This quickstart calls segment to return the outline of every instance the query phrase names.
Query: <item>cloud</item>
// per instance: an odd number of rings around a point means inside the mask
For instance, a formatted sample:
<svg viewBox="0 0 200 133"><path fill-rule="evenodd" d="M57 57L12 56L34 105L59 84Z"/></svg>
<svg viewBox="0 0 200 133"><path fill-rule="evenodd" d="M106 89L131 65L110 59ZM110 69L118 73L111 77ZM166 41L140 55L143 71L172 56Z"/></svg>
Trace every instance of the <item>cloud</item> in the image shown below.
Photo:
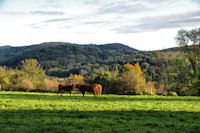
<svg viewBox="0 0 200 133"><path fill-rule="evenodd" d="M25 12L14 11L16 12L10 11L0 12L0 14L9 15L13 16L26 15L51 15L52 16L65 15L65 13L60 11L44 11L39 10L35 11Z"/></svg>
<svg viewBox="0 0 200 133"><path fill-rule="evenodd" d="M141 12L152 9L148 6L144 4L140 3L136 3L132 4L128 3L124 3L122 4L112 5L106 8L102 9L101 8L100 14L117 14L132 13L136 13Z"/></svg>
<svg viewBox="0 0 200 133"><path fill-rule="evenodd" d="M55 19L49 19L42 22L43 23L48 23L61 22L72 20L72 18L59 18Z"/></svg>
<svg viewBox="0 0 200 133"><path fill-rule="evenodd" d="M70 21L74 18L59 18L55 19L50 19L42 21L37 23L29 24L28 26L31 28L38 29L46 27L48 27L47 23L48 24L53 23L63 22Z"/></svg>
<svg viewBox="0 0 200 133"><path fill-rule="evenodd" d="M110 22L108 21L100 21L96 20L98 21L87 21L83 23L89 25L104 24L108 24Z"/></svg>
<svg viewBox="0 0 200 133"><path fill-rule="evenodd" d="M43 3L41 7L54 8L60 8L62 5L63 0L42 0Z"/></svg>
<svg viewBox="0 0 200 133"><path fill-rule="evenodd" d="M24 12L22 12L16 11L18 12L7 11L3 11L5 12L0 12L0 15L3 15L1 14L5 15L18 16L22 15L26 15L28 13Z"/></svg>
<svg viewBox="0 0 200 133"><path fill-rule="evenodd" d="M36 14L41 15L63 15L66 13L59 11L44 11L39 10L35 11L32 11L29 13L34 14L35 14L38 15Z"/></svg>
<svg viewBox="0 0 200 133"><path fill-rule="evenodd" d="M183 14L178 14L162 16L150 17L144 17L137 20L137 23L139 24L129 24L118 27L113 29L113 30L118 32L121 33L129 33L146 32L153 31L170 28L184 27L193 26L197 25L200 26L200 11L192 11L194 12L190 12Z"/></svg>
<svg viewBox="0 0 200 133"><path fill-rule="evenodd" d="M62 6L55 4L50 4L52 5L47 4L40 6L43 8L61 8Z"/></svg>
<svg viewBox="0 0 200 133"><path fill-rule="evenodd" d="M93 5L100 4L100 1L92 0L84 0L83 3L86 4L92 4Z"/></svg>

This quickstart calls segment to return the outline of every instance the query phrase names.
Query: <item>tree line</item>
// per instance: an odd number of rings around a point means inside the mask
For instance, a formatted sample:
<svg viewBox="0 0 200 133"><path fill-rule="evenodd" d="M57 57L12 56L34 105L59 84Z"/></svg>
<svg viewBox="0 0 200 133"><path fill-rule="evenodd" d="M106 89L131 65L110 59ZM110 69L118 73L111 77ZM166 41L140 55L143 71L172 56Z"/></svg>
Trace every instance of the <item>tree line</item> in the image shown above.
<svg viewBox="0 0 200 133"><path fill-rule="evenodd" d="M88 78L84 78L82 75L72 74L68 77L61 81L68 84L72 84L74 85L78 84L91 83L101 83L104 88L104 93L127 94L148 94L153 93L156 89L152 86L149 86L150 81L146 85L146 80L141 69L141 68L138 63L134 65L128 63L124 65L122 70L118 70L117 66L116 69L112 72L106 71L108 72L103 72L97 75L94 79ZM41 66L36 59L27 59L21 61L21 65L16 69L9 69L5 67L0 67L0 82L4 90L23 91L38 91L55 92L59 89L58 88L59 79L53 78L48 77L45 73ZM150 88L154 90L151 90L152 92L150 92Z"/></svg>

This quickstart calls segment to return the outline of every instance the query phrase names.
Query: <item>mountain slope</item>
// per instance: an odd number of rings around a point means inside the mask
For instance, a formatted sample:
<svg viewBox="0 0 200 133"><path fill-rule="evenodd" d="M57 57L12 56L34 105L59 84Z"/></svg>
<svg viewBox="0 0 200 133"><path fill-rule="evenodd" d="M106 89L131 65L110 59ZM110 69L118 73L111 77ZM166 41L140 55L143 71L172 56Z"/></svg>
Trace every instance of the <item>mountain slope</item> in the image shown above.
<svg viewBox="0 0 200 133"><path fill-rule="evenodd" d="M38 45L34 45L21 47L9 47L2 49L0 49L0 65L3 66L3 65L14 68L20 65L21 60L33 58L33 59L37 59L44 69L48 71L57 68L67 71L72 71L76 73L77 73L82 69L89 71L91 70L89 69L91 68L87 67L92 65L92 67L96 65L96 70L100 67L105 67L105 69L110 69L107 67L112 67L116 64L121 64L125 63L127 59L131 56L135 55L135 53L139 51L128 46L121 44L117 43L100 45L81 45L69 43L57 42L46 42L48 43L43 43Z"/></svg>
<svg viewBox="0 0 200 133"><path fill-rule="evenodd" d="M105 49L118 50L122 50L135 51L139 51L135 49L123 44L117 43L111 43L111 44L97 45L96 46L100 48Z"/></svg>
<svg viewBox="0 0 200 133"><path fill-rule="evenodd" d="M0 46L0 50L3 49L7 49L11 47L12 46L6 45L4 46Z"/></svg>
<svg viewBox="0 0 200 133"><path fill-rule="evenodd" d="M137 50L122 44L116 43L111 44L97 45L81 45L69 43L59 42L45 42L47 43L37 44L39 45L34 45L19 47L4 46L0 47L0 62L4 61L8 59L14 58L19 55L26 53L26 52L36 50L36 51L40 49L40 50L44 49L48 49L49 47L53 47L66 46L64 45L71 46L77 46L81 48L87 47L94 48L106 49L115 50L122 50L133 51L137 51Z"/></svg>

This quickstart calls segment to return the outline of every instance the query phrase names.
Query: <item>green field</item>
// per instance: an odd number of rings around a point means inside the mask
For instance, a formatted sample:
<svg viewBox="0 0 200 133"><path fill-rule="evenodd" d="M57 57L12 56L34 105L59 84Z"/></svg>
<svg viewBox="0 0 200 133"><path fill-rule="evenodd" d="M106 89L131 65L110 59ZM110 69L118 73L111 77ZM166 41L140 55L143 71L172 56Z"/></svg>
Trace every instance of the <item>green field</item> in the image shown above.
<svg viewBox="0 0 200 133"><path fill-rule="evenodd" d="M92 95L87 93L85 99L79 94L74 94L70 97L68 93L61 96L51 93L36 93L14 92L0 92L0 133L6 133L17 132L21 133L36 132L71 132L81 132L85 133L104 132L110 133L121 132L125 133L130 132L164 132L168 133L175 132L173 133L194 132L200 132L200 97L177 97L155 96L141 96L107 95L103 95L100 97L94 99Z"/></svg>

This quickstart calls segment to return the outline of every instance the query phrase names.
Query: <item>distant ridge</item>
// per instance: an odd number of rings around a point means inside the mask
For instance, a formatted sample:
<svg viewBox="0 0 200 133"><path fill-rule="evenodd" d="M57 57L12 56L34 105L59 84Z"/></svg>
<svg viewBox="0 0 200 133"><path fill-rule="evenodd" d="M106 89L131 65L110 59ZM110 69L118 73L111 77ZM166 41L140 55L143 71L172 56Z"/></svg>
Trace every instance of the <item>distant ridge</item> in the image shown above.
<svg viewBox="0 0 200 133"><path fill-rule="evenodd" d="M95 58L100 58L105 56L107 59L107 56L111 55L115 55L114 51L130 51L128 52L139 51L135 49L123 44L117 43L104 44L100 45L92 44L76 44L65 42L44 42L44 43L18 47L4 46L0 47L0 65L5 65L15 67L13 66L17 66L21 60L28 58L35 58L41 61L48 60L57 60L57 58L70 58L71 56L75 56L82 55L86 57L90 55L94 57ZM90 53L93 52L94 50L94 53Z"/></svg>
<svg viewBox="0 0 200 133"><path fill-rule="evenodd" d="M0 46L0 49L4 49L11 48L13 46L6 45L4 46Z"/></svg>
<svg viewBox="0 0 200 133"><path fill-rule="evenodd" d="M110 44L97 45L97 47L105 49L119 50L127 50L136 51L140 51L138 50L137 50L128 46L124 44L118 43L108 43Z"/></svg>

